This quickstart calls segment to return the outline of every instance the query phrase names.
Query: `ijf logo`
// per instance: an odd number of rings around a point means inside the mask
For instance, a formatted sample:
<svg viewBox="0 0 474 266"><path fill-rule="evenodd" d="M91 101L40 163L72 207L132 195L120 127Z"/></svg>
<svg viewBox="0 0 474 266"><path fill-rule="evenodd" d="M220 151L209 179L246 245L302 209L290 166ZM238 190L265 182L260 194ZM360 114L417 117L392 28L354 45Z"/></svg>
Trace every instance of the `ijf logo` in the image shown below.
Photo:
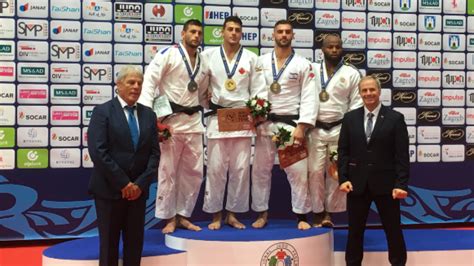
<svg viewBox="0 0 474 266"><path fill-rule="evenodd" d="M286 265L299 266L299 258L298 254L296 250L293 246L288 243L282 242L274 244L268 248L264 253L261 259L260 266L275 265Z"/></svg>

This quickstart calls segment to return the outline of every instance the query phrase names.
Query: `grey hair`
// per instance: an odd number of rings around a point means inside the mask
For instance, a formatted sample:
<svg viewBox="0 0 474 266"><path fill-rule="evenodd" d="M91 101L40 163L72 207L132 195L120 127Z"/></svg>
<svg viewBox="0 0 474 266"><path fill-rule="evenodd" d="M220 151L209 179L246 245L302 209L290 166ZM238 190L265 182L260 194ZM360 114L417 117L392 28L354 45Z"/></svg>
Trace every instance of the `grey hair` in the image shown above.
<svg viewBox="0 0 474 266"><path fill-rule="evenodd" d="M363 81L370 80L374 80L378 89L381 90L381 84L379 80L379 79L374 76L370 75L369 75L362 77L361 80L360 79L358 86L360 90L360 85Z"/></svg>
<svg viewBox="0 0 474 266"><path fill-rule="evenodd" d="M117 75L116 81L119 82L126 78L129 75L135 74L140 76L143 80L143 73L140 67L132 65L127 65L123 67L122 67Z"/></svg>

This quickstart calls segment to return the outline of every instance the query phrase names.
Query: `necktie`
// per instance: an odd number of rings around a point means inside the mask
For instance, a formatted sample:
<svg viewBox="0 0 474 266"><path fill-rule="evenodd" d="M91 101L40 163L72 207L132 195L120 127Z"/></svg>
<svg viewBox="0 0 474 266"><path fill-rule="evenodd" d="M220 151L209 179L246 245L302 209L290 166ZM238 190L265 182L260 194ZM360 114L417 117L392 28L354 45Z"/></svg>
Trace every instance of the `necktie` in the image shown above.
<svg viewBox="0 0 474 266"><path fill-rule="evenodd" d="M131 107L132 106L126 106L125 108L128 112L128 124L130 131L135 151L137 148L138 141L139 137L139 130L138 132L137 122L134 113L135 106Z"/></svg>
<svg viewBox="0 0 474 266"><path fill-rule="evenodd" d="M374 115L373 113L368 113L367 116L368 117L365 133L368 141L370 138L372 133L373 125L373 121L372 119Z"/></svg>

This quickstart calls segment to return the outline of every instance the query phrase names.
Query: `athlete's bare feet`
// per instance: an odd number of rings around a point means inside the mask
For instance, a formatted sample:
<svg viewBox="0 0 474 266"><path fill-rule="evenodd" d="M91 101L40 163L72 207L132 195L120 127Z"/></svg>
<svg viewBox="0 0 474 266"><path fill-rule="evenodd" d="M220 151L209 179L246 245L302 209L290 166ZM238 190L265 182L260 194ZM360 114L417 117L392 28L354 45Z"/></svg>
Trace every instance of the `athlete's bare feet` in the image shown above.
<svg viewBox="0 0 474 266"><path fill-rule="evenodd" d="M177 220L177 224L182 228L193 231L200 231L202 230L199 226L195 225L188 220L187 218L180 216L179 216Z"/></svg>
<svg viewBox="0 0 474 266"><path fill-rule="evenodd" d="M261 212L257 218L257 219L253 224L252 222L252 227L256 228L257 229L263 228L267 223L268 219L268 212L266 211L262 212Z"/></svg>
<svg viewBox="0 0 474 266"><path fill-rule="evenodd" d="M228 212L226 217L225 219L225 223L237 229L244 229L246 228L244 224L243 224L237 219L235 214L232 212Z"/></svg>
<svg viewBox="0 0 474 266"><path fill-rule="evenodd" d="M299 221L298 224L298 229L301 230L307 230L311 228L311 226L308 222L304 221Z"/></svg>
<svg viewBox="0 0 474 266"><path fill-rule="evenodd" d="M162 233L165 234L169 234L174 232L176 228L176 217L172 217L166 221L166 225L165 226L162 230Z"/></svg>
<svg viewBox="0 0 474 266"><path fill-rule="evenodd" d="M212 222L208 225L208 228L211 230L219 230L221 227L222 213L220 212L216 212L218 213L214 213L213 216Z"/></svg>

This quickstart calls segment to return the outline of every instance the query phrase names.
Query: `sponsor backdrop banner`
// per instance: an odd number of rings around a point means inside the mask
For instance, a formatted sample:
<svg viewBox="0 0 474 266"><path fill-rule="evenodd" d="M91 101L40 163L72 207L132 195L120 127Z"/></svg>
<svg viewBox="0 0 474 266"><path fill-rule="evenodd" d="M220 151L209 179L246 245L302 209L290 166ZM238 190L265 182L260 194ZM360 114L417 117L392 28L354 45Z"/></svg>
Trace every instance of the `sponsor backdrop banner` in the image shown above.
<svg viewBox="0 0 474 266"><path fill-rule="evenodd" d="M474 222L474 0L173 0L142 1L44 0L0 0L0 240L82 237L96 234L94 203L87 193L89 175L93 165L87 151L87 128L94 106L114 97L114 78L124 64L135 64L145 69L157 51L178 41L184 22L193 17L204 22L204 49L222 43L221 26L227 16L238 15L244 22L242 44L258 54L269 52L273 46L272 27L280 19L289 19L295 27L294 49L312 61L321 60L321 44L325 35L331 32L341 34L345 51L344 61L356 66L365 74L377 75L383 85L382 102L405 114L410 138L411 175L409 197L402 202L403 223L408 224ZM292 218L289 187L283 172L275 165L271 202L271 218ZM154 200L156 188L155 182L150 189L146 221L147 229L160 222L154 218ZM195 219L210 219L201 212L202 202L197 202ZM369 223L377 223L374 207ZM345 224L345 213L338 216L338 223Z"/></svg>

